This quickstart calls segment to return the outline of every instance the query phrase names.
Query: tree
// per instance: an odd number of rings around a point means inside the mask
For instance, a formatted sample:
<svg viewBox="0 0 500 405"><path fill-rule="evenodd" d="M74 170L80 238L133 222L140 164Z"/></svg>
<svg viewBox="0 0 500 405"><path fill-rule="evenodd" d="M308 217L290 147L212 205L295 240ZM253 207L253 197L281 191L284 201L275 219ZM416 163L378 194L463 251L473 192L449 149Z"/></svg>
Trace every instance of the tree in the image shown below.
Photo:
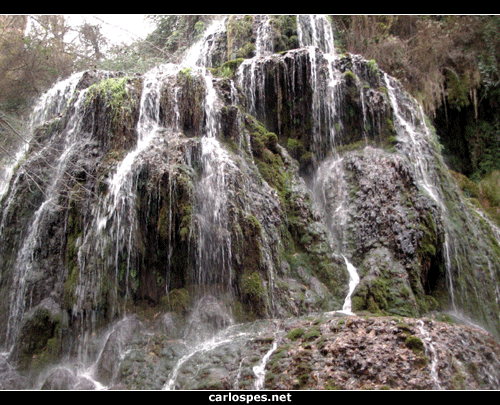
<svg viewBox="0 0 500 405"><path fill-rule="evenodd" d="M74 56L68 50L63 38L69 30L62 16L52 15L43 16L2 16L0 30L0 108L10 111L21 112L27 106L30 99L42 93L60 77L64 77L72 72Z"/></svg>
<svg viewBox="0 0 500 405"><path fill-rule="evenodd" d="M108 44L108 41L101 32L101 26L97 24L91 24L85 21L83 24L76 28L77 34L76 40L77 44L73 46L72 51L75 55L76 61L75 66L77 70L84 70L90 67L95 67L99 62L105 58L105 52L104 50Z"/></svg>
<svg viewBox="0 0 500 405"><path fill-rule="evenodd" d="M156 50L160 49L164 51L168 52L172 55L177 52L181 52L194 43L203 32L209 21L214 17L210 15L152 15L148 17L156 26L155 30L147 36L147 42L154 46Z"/></svg>

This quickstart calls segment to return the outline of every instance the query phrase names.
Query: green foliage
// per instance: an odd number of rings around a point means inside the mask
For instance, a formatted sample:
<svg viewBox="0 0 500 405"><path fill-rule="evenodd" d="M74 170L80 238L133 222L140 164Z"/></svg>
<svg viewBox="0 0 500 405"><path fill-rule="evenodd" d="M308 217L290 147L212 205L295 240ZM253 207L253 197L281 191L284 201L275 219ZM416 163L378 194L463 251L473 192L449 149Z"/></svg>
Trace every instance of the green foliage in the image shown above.
<svg viewBox="0 0 500 405"><path fill-rule="evenodd" d="M273 29L274 45L274 52L281 52L287 50L298 48L299 44L297 30L297 26L296 15L273 15L270 22Z"/></svg>
<svg viewBox="0 0 500 405"><path fill-rule="evenodd" d="M415 336L408 336L405 341L405 345L410 349L416 354L419 354L423 352L425 348L423 342L419 337Z"/></svg>
<svg viewBox="0 0 500 405"><path fill-rule="evenodd" d="M207 24L213 17L209 15L185 15L170 14L166 15L152 15L147 18L156 26L152 33L147 36L146 41L155 47L152 51L164 50L172 55L184 50L198 39L203 32Z"/></svg>
<svg viewBox="0 0 500 405"><path fill-rule="evenodd" d="M318 327L316 326L307 331L304 335L303 338L304 341L308 342L313 341L320 337L321 335L321 334Z"/></svg>
<svg viewBox="0 0 500 405"><path fill-rule="evenodd" d="M127 76L116 78L111 78L103 80L91 86L88 90L85 103L88 104L98 97L104 100L107 105L111 110L112 121L115 126L130 123L132 114L137 105L137 99L130 96L129 87L133 79Z"/></svg>
<svg viewBox="0 0 500 405"><path fill-rule="evenodd" d="M1 15L0 20L0 108L13 112L22 113L33 97L37 96L48 88L60 77L65 77L71 73L75 56L68 44L64 42L64 35L69 30L63 15ZM31 23L28 30L29 19Z"/></svg>
<svg viewBox="0 0 500 405"><path fill-rule="evenodd" d="M496 170L487 175L480 183L480 187L481 191L485 198L487 198L491 206L500 207L500 171Z"/></svg>
<svg viewBox="0 0 500 405"><path fill-rule="evenodd" d="M481 73L483 82L487 91L499 85L500 81L499 67L500 57L499 45L500 43L500 18L498 15L484 16L484 24L482 28L482 36L484 43L484 47L479 56L478 66Z"/></svg>
<svg viewBox="0 0 500 405"><path fill-rule="evenodd" d="M231 15L226 23L227 33L227 37L228 59L248 58L253 56L255 48L252 23L254 17L251 15Z"/></svg>
<svg viewBox="0 0 500 405"><path fill-rule="evenodd" d="M166 309L174 312L180 314L185 314L189 307L191 303L191 297L186 288L181 288L170 291L167 295L162 297L160 301L162 306Z"/></svg>
<svg viewBox="0 0 500 405"><path fill-rule="evenodd" d="M471 122L466 128L466 136L469 142L469 149L472 156L474 172L471 176L472 180L478 181L486 174L500 169L500 114L496 113L491 121L484 120L480 120L476 122Z"/></svg>
<svg viewBox="0 0 500 405"><path fill-rule="evenodd" d="M165 62L165 55L158 52L153 52L150 45L143 41L136 41L128 45L123 44L111 46L107 52L106 57L96 62L96 66L98 69L110 71L121 71L129 74L136 73L144 73L156 66Z"/></svg>
<svg viewBox="0 0 500 405"><path fill-rule="evenodd" d="M461 108L467 107L470 103L469 94L472 86L469 79L468 72L464 72L460 74L457 73L453 70L449 69L446 73L446 86L448 90L448 101L450 105L460 111Z"/></svg>
<svg viewBox="0 0 500 405"><path fill-rule="evenodd" d="M225 77L232 78L234 77L235 73L239 66L244 60L243 58L240 58L232 60L226 62L221 66L218 68L214 68L210 69L214 75L221 77Z"/></svg>
<svg viewBox="0 0 500 405"><path fill-rule="evenodd" d="M298 328L290 331L286 336L287 338L292 340L296 340L300 338L304 335L305 331L303 328Z"/></svg>

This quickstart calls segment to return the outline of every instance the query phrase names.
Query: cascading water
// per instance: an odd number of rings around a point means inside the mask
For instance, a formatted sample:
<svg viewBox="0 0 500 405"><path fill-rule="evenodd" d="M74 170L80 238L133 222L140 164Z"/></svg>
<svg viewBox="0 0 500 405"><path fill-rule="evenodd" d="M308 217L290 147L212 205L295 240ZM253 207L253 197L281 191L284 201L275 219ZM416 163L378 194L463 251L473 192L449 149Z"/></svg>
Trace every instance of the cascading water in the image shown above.
<svg viewBox="0 0 500 405"><path fill-rule="evenodd" d="M320 133L322 120L327 122L326 131L334 157L326 160L317 170L314 177L312 188L313 193L326 216L327 227L338 252L344 252L343 239L343 234L346 223L347 208L346 203L346 185L342 165L342 160L335 151L337 131L335 123L339 108L337 91L340 81L338 74L332 69L335 56L334 37L329 23L326 16L321 15L297 16L299 39L301 46L308 47L312 67L311 78L313 93L314 137L318 145L323 137ZM349 291L347 295L341 312L350 315L354 315L351 311L351 297L360 280L356 269L343 254L342 256L348 269L349 279ZM326 61L328 77L325 93L321 93L317 71L316 48L320 49ZM332 186L333 177L336 186ZM329 182L327 187L327 177Z"/></svg>
<svg viewBox="0 0 500 405"><path fill-rule="evenodd" d="M444 250L443 256L446 272L446 279L451 299L451 312L457 313L455 298L454 286L452 274L452 267L454 259L457 265L461 262L456 252L457 244L453 242L451 232L449 215L440 192L437 186L439 183L435 178L435 170L432 166L428 144L432 139L421 108L414 110L415 102L411 103L404 107L406 112L405 114L400 106L404 103L398 97L396 93L396 85L394 80L384 73L384 78L388 91L389 97L394 113L396 130L398 138L401 143L401 149L404 154L414 165L416 178L419 185L435 202L441 208L445 226L444 233L445 231Z"/></svg>
<svg viewBox="0 0 500 405"><path fill-rule="evenodd" d="M225 30L226 17L213 22L207 29L202 39L191 48L183 63L197 75L201 78L205 88L204 105L205 124L201 136L201 155L202 175L195 188L196 199L195 214L198 238L197 247L197 266L195 283L201 286L207 286L213 284L227 284L222 288L229 288L232 279L231 260L231 240L229 236L229 230L227 198L228 189L227 178L234 164L227 151L223 148L218 139L218 135L220 131L220 121L218 109L219 100L213 84L213 77L207 68L210 64L211 47L219 34Z"/></svg>
<svg viewBox="0 0 500 405"><path fill-rule="evenodd" d="M419 320L418 323L419 329L423 339L426 354L430 359L431 363L430 367L431 371L431 377L435 386L435 389L442 390L440 383L437 369L438 363L438 359L434 344L431 337L429 333L425 327L425 324L423 320Z"/></svg>
<svg viewBox="0 0 500 405"><path fill-rule="evenodd" d="M429 162L424 149L429 137L428 129L425 123L425 119L421 110L417 112L409 111L409 117L405 117L399 107L401 102L397 99L392 79L384 72L384 79L387 86L389 96L396 120L395 119L396 132L402 144L408 146L403 149L410 160L414 163L417 170L416 174L419 184L432 198L437 203L444 209L444 206L433 181L429 178L430 172Z"/></svg>
<svg viewBox="0 0 500 405"><path fill-rule="evenodd" d="M349 291L344 303L342 310L337 312L343 313L349 315L355 315L352 311L352 302L351 298L354 291L360 280L359 276L355 267L344 257L347 268L349 275Z"/></svg>
<svg viewBox="0 0 500 405"><path fill-rule="evenodd" d="M297 20L298 34L300 45L303 47L318 47L323 53L333 55L335 54L334 38L331 26L327 19L327 15L298 15Z"/></svg>
<svg viewBox="0 0 500 405"><path fill-rule="evenodd" d="M28 158L34 165L50 155L52 170L44 178L41 197L32 213L15 258L7 331L8 347L14 344L31 306L32 282L44 270L37 261L41 238L48 238L47 224L56 229L55 213L66 213L64 229L58 233L63 243L58 289L37 292L48 301L63 297L65 303L53 307L72 319L62 321L56 330L70 356L40 377L56 388L59 376L88 383L91 388L106 389L116 383L133 384L147 378L156 389L224 388L263 389L281 378L274 373L289 347L299 341L284 333L307 324L300 353L321 345L313 340L326 331L324 322L293 318L319 311L336 321L336 314L354 316L352 297L359 298L370 286L368 280L378 268L362 280L351 261L361 264L364 276L371 271L366 252L353 253L353 234L364 236L365 229L354 223L359 218L354 202L363 192L354 187L355 163L371 157L367 148L338 154L336 145L373 142L369 128L387 111L373 106L373 97L391 108L399 143L397 152L412 161L418 186L442 209L447 208L430 163L434 156L423 140L430 137L423 115L387 75L367 85L363 61L335 55L332 32L326 16L296 16L299 47L282 54L273 54L274 17L254 16L252 26L256 56L241 63L234 77L217 78L208 70L220 41L224 41L226 18L216 19L179 65L160 65L133 82L137 98L133 145L123 150L104 151L93 136L116 136L86 133L80 122L86 110L86 120L98 119L99 99L85 103L87 92L82 90L69 102L81 76L54 87L55 101L47 96L33 114L37 125L66 116L65 129L51 140L48 131ZM452 304L456 306L452 273L461 249L447 233L443 246ZM63 191L63 181L83 150L87 153L81 160L102 176L96 181L89 169ZM310 377L321 378L316 369L309 375L293 373L307 365L290 363L290 378L280 380L297 388ZM0 236L10 223L15 193L5 188ZM435 372L437 357L423 323L419 324L431 365L433 380L440 388ZM378 243L375 226L376 259L391 260L390 239ZM11 189L17 188L27 164L21 163L11 182ZM346 99L355 109L353 123L344 124ZM383 151L385 170L403 160ZM144 324L128 316L129 308L147 319ZM43 351L48 352L59 337L55 331ZM497 267L488 257L488 273L493 280ZM386 84L388 98L375 89ZM278 331L272 321L260 318L280 318ZM63 194L70 207L59 206ZM405 208L397 203L397 211L404 216ZM356 132L355 139L348 139L349 131ZM370 214L369 225L379 221ZM354 74L341 73L352 68ZM64 116L68 103L72 109Z"/></svg>
<svg viewBox="0 0 500 405"><path fill-rule="evenodd" d="M224 231L228 229L226 171L230 169L233 164L227 153L221 146L215 137L203 137L202 142L202 161L204 169L204 174L197 186L196 191L198 206L197 218L199 235L198 248L198 278L197 282L201 285L207 285L217 280L224 280L229 283L231 279L231 241Z"/></svg>
<svg viewBox="0 0 500 405"><path fill-rule="evenodd" d="M206 29L202 38L190 47L185 54L181 63L183 65L191 67L211 67L211 61L210 59L216 47L216 42L219 35L225 31L225 25L228 17L223 17L212 22Z"/></svg>
<svg viewBox="0 0 500 405"><path fill-rule="evenodd" d="M0 202L7 191L9 186L9 182L14 174L14 169L25 154L28 149L27 145L23 144L19 150L14 155L10 156L11 158L10 162L2 167L0 167L1 172L0 173Z"/></svg>
<svg viewBox="0 0 500 405"><path fill-rule="evenodd" d="M93 296L95 307L99 307L99 287L103 282L101 274L85 269L96 269L95 260L102 260L108 268L115 269L115 280L113 284L116 288L121 277L128 281L135 250L135 237L137 226L136 200L137 178L137 169L140 165L142 153L152 146L159 128L159 99L164 80L176 75L179 69L178 65L161 65L151 70L145 75L140 104L138 124L136 129L137 137L137 144L118 165L108 184L109 190L105 197L97 201L93 209L93 221L88 225L81 239L77 242L78 252L78 263L80 275L76 287L76 293L77 299L74 305L73 311L75 315L82 310L88 298L89 288ZM129 286L126 280L125 285Z"/></svg>
<svg viewBox="0 0 500 405"><path fill-rule="evenodd" d="M58 139L53 140L46 145L41 145L41 150L35 155L35 159L39 156L43 156L47 153L52 156L53 161L49 162L43 158L43 164L51 165L50 177L43 191L44 200L34 214L27 234L23 240L23 244L19 251L14 267L13 288L11 289L7 327L6 342L10 347L14 344L18 334L22 318L26 310L27 298L27 281L37 269L36 252L43 240L40 231L40 225L46 215L50 215L50 210L57 208L60 190L64 188L64 179L68 174L68 169L71 165L75 147L80 141L77 136L84 108L85 90L79 93L74 109L75 112L67 124L62 139L62 145L57 145ZM76 74L58 85L43 97L46 108L37 108L33 124L35 125L45 118L52 117L62 111L80 78L82 74Z"/></svg>
<svg viewBox="0 0 500 405"><path fill-rule="evenodd" d="M270 16L266 15L254 16L257 21L256 46L255 53L256 57L266 56L272 54L274 50L273 49L272 39L271 37L272 31L270 23Z"/></svg>

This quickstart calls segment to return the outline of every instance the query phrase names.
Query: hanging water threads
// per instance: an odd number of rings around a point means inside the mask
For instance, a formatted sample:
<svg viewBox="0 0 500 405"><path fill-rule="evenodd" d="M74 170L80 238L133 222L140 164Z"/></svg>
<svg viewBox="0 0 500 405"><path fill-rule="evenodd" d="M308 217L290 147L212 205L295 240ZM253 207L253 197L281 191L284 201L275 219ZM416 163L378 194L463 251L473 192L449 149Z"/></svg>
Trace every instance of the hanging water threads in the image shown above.
<svg viewBox="0 0 500 405"><path fill-rule="evenodd" d="M380 388L385 385L435 387L428 378L432 369L406 362L404 379L393 370L402 364L388 361L381 348L384 336L398 334L389 351L399 359L423 360L408 353L410 343L401 346L402 333L416 334L414 319L449 298L453 308L487 306L494 307L498 287L486 299L481 284L494 284L498 263L494 249L488 249L487 220L478 225L466 207L453 200L453 188L442 190L448 176L435 159L435 149L417 105L372 63L354 55L336 55L326 16L259 16L217 18L182 63L161 65L143 75L129 76L107 72L86 72L79 82L68 108L39 126L33 143L4 193L1 216L0 293L20 292L21 299L1 300L0 325L15 347L7 360L19 359L20 370L42 370L39 386L146 389L275 389ZM469 229L486 266L469 266L468 238L459 238L458 229ZM366 338L370 342L355 361L347 347ZM222 54L248 57L208 69ZM457 224L448 229L442 220L442 208L461 215L450 215ZM29 264L13 278L8 270L26 260ZM39 193L27 179L27 169L42 187ZM405 318L404 325L394 325L387 315ZM378 368L355 369L359 359ZM447 373L440 373L439 385L448 388ZM295 46L275 54L288 41ZM437 346L449 334L434 338ZM488 353L490 366L496 355Z"/></svg>

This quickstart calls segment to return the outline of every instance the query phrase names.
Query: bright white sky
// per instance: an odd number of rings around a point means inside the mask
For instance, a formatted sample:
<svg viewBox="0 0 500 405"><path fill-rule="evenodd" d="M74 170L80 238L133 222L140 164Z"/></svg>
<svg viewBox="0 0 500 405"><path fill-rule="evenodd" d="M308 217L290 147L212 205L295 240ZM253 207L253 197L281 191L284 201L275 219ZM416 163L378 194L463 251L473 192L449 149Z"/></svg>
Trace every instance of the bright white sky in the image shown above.
<svg viewBox="0 0 500 405"><path fill-rule="evenodd" d="M118 44L124 42L129 43L139 38L135 37L145 38L147 34L151 32L153 28L145 18L147 14L70 14L65 16L70 24L79 25L85 22L95 25L101 25L101 31L105 37L109 39L113 43Z"/></svg>

